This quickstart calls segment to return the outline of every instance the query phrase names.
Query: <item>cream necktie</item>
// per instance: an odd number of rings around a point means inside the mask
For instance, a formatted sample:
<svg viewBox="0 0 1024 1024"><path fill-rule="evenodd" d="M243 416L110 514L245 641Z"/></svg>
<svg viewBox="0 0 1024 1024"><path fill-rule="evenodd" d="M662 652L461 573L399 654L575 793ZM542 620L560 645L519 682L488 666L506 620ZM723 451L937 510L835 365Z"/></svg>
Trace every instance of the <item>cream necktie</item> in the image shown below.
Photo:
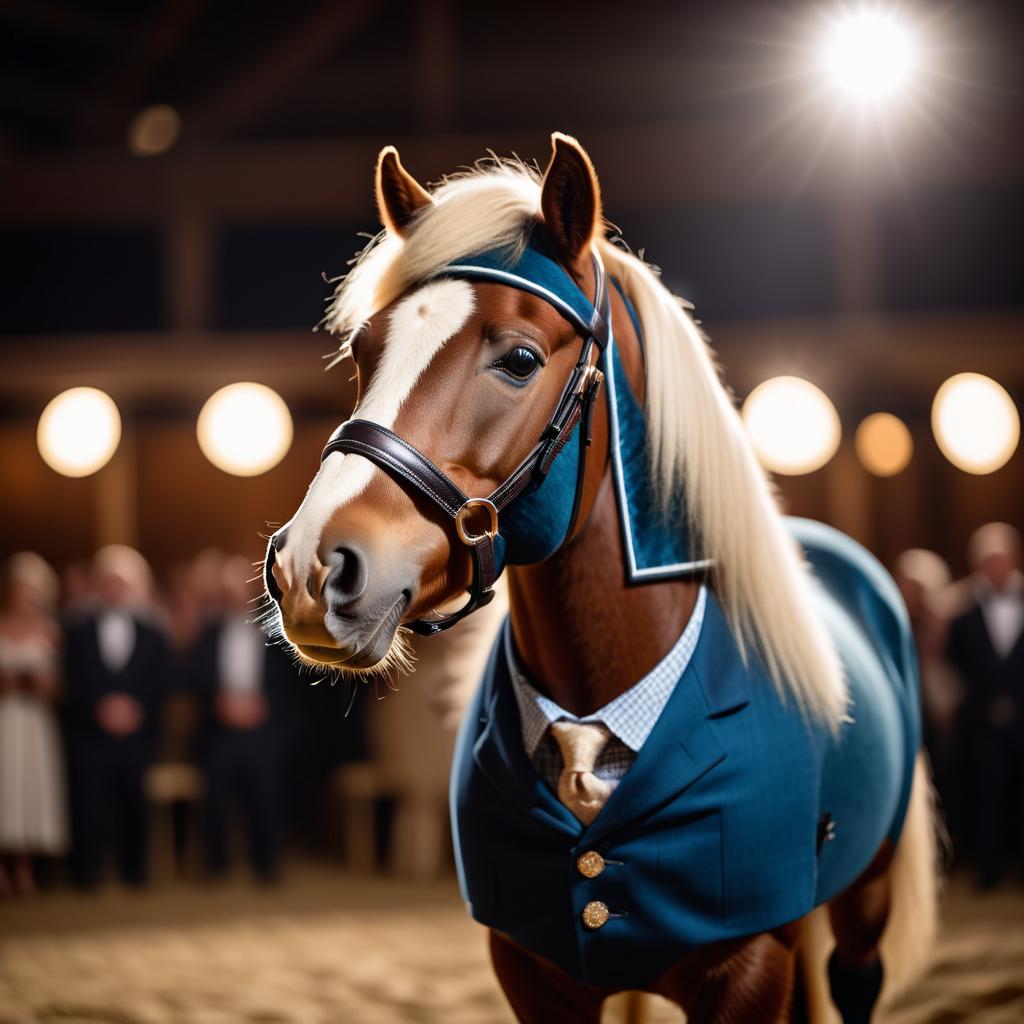
<svg viewBox="0 0 1024 1024"><path fill-rule="evenodd" d="M610 738L610 731L602 724L584 724L562 721L551 724L551 731L561 751L564 766L558 781L557 796L583 824L590 824L604 805L613 790L612 784L598 778L593 772L596 760Z"/></svg>

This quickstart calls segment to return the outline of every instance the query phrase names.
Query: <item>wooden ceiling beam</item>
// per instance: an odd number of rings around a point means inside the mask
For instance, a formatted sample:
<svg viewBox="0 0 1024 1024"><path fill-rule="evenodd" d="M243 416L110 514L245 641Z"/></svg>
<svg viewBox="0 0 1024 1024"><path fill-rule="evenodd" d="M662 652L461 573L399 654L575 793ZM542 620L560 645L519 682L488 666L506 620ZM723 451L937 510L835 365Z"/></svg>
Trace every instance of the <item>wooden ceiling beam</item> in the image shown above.
<svg viewBox="0 0 1024 1024"><path fill-rule="evenodd" d="M161 158L136 158L121 150L11 157L0 163L0 226L158 224L182 208L213 221L264 223L332 219L361 220L371 213L371 178L376 155L382 145L395 142L419 176L429 180L483 155L489 147L545 160L550 143L544 131L494 134L431 135L425 138L363 137L340 141L267 143L216 147L184 147ZM630 128L587 131L582 138L599 169L609 211L659 209L682 201L835 199L838 184L850 174L850 153L840 146L823 152L812 164L805 149L796 145L768 148L763 155L751 141L759 126L735 122L669 121ZM944 141L923 137L907 148L907 158L897 166L882 158L861 176L865 187L877 192L911 195L915 188L934 185L1015 183L1024 175L1024 153L1015 131L989 132L967 159L952 159Z"/></svg>
<svg viewBox="0 0 1024 1024"><path fill-rule="evenodd" d="M803 375L821 385L843 410L858 412L864 404L904 401L926 410L938 385L950 375L968 369L989 374L1019 396L1024 390L1024 368L1019 357L1019 340L1024 334L1024 312L944 312L797 318L708 324L711 340L723 364L726 380L741 397L767 377L782 374ZM321 357L337 344L328 334L307 331L229 331L128 333L3 338L4 375L0 376L0 404L9 412L39 411L48 399L63 388L87 384L107 389L118 399L142 406L198 406L213 390L237 379L242 368L246 379L269 383L291 402L316 411L344 411L354 395L350 367L343 364L325 373ZM964 338L971 338L969 359L965 360Z"/></svg>

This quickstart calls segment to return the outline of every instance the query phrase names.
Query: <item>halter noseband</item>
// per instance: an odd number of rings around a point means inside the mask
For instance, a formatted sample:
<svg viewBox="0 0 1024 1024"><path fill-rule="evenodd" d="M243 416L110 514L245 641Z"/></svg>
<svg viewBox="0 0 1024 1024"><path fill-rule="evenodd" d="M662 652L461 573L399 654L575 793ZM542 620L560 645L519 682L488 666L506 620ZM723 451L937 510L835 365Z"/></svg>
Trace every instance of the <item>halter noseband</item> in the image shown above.
<svg viewBox="0 0 1024 1024"><path fill-rule="evenodd" d="M580 511L586 452L590 444L593 407L604 377L592 357L595 347L600 358L610 339L610 310L606 271L598 255L594 252L595 294L591 305L562 267L543 255L535 254L530 265L537 271L528 276L503 267L500 259L489 254L445 267L437 276L489 280L526 290L546 300L577 328L583 339L581 352L552 416L532 450L511 475L487 497L469 497L430 460L408 442L384 426L362 419L347 420L333 433L323 451L321 462L334 452L361 455L430 501L454 522L457 536L472 551L473 571L468 600L458 611L435 620L418 619L405 625L420 635L434 635L452 626L494 598L493 586L500 572L494 546L499 534L499 517L529 486L543 480L579 425L583 432L572 512L562 543L571 536ZM572 296L564 295L571 284Z"/></svg>

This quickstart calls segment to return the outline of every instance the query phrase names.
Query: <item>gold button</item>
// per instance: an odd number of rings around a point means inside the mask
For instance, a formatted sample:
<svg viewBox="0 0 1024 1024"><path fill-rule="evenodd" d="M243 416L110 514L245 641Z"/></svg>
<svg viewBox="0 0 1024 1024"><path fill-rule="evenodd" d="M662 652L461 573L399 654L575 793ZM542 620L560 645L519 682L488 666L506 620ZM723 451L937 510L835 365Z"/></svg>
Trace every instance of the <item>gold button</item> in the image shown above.
<svg viewBox="0 0 1024 1024"><path fill-rule="evenodd" d="M605 862L603 857L595 851L588 851L581 855L576 862L577 869L581 875L589 879L598 877L605 870Z"/></svg>
<svg viewBox="0 0 1024 1024"><path fill-rule="evenodd" d="M585 926L589 929L595 930L600 928L608 921L610 914L607 905L600 901L590 901L584 907L582 913L582 920Z"/></svg>

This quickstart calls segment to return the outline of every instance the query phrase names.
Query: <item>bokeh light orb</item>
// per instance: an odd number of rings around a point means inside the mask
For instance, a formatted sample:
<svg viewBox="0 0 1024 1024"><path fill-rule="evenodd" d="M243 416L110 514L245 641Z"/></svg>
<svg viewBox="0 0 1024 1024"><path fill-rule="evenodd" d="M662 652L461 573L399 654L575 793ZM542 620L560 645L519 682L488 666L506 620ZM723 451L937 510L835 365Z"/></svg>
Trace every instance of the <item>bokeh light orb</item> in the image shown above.
<svg viewBox="0 0 1024 1024"><path fill-rule="evenodd" d="M134 117L129 125L127 140L129 149L135 156L156 156L168 151L174 146L180 136L181 126L180 116L174 107L164 104L160 104L145 108Z"/></svg>
<svg viewBox="0 0 1024 1024"><path fill-rule="evenodd" d="M265 472L277 465L290 448L293 435L292 419L286 403L275 391L263 385L249 382L241 382L226 386L213 394L204 405L197 420L197 438L204 455L216 466L225 472L238 476L254 476Z"/></svg>
<svg viewBox="0 0 1024 1024"><path fill-rule="evenodd" d="M833 456L838 447L841 435L841 425L835 407L822 390L804 379L792 376L782 376L767 380L753 390L743 405L743 418L759 459L767 469L781 474L794 475L809 473L824 466Z"/></svg>
<svg viewBox="0 0 1024 1024"><path fill-rule="evenodd" d="M868 416L858 426L854 439L855 451L862 465L875 476L886 477L897 475L907 467L913 454L913 440L909 430L903 421L890 413L880 412Z"/></svg>
<svg viewBox="0 0 1024 1024"><path fill-rule="evenodd" d="M892 96L907 84L917 62L917 46L911 29L892 11L877 7L860 6L840 11L830 22L823 41L820 56L823 72L841 92L855 99L869 101Z"/></svg>
<svg viewBox="0 0 1024 1024"><path fill-rule="evenodd" d="M121 435L121 419L116 404L105 392L91 387L77 387L63 392L52 399L41 414L37 429L37 445L42 458L55 471L69 477L84 477L96 472L108 462L117 449Z"/></svg>
<svg viewBox="0 0 1024 1024"><path fill-rule="evenodd" d="M940 449L949 461L962 470L979 475L991 473L1003 466L1015 453L1020 437L1020 417L1012 398L999 383L979 373L960 373L946 380L938 390L933 401L931 416L933 433Z"/></svg>

